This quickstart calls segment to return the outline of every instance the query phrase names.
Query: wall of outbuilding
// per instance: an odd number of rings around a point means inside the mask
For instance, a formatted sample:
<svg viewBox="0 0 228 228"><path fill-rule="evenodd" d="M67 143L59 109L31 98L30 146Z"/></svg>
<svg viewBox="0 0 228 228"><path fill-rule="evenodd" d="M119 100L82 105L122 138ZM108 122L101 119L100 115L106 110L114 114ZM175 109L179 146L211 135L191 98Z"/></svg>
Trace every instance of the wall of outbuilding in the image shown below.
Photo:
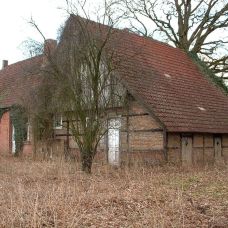
<svg viewBox="0 0 228 228"><path fill-rule="evenodd" d="M145 108L136 101L132 101L129 106L128 112L121 110L117 110L111 114L112 117L121 116L120 143L120 159L121 163L126 163L145 162L151 164L158 164L165 161L166 145L167 149L168 161L172 163L181 164L182 162L182 141L183 133L167 133L167 146L165 143L165 139L163 130L159 123L151 116ZM192 164L194 165L213 164L218 161L215 155L215 137L221 138L221 161L228 163L228 134L191 133L193 134L188 133L188 137L191 137L192 143ZM12 145L12 130L9 112L5 112L0 121L0 154L6 154L11 152ZM64 155L64 148L66 145L66 135L67 133L65 128L61 129L55 130L55 140L48 144L51 144L50 154L56 155L59 153ZM107 136L105 136L100 143L99 147L99 151L96 157L96 160L107 162ZM69 145L72 151L78 155L78 148L71 135L69 137ZM31 153L32 149L32 145L27 143L24 147L24 152L27 153L27 152ZM42 143L37 146L43 148Z"/></svg>
<svg viewBox="0 0 228 228"><path fill-rule="evenodd" d="M137 101L134 100L129 103L128 110L117 109L110 114L111 118L121 116L120 143L120 159L121 163L134 163L145 162L149 164L159 164L166 161L165 156L167 152L167 159L170 163L181 164L182 162L182 138L186 133L165 133L157 120L151 116L149 112ZM214 138L218 136L214 134L198 133L187 133L188 137L191 137L192 141L192 164L195 165L212 164L216 162L215 151ZM103 161L106 162L108 153L107 136L106 136L101 140L98 153L95 160ZM228 162L228 134L220 134L221 139L222 155L221 159L226 162ZM66 139L66 129L57 129L55 139ZM71 135L69 138L69 146L71 150L78 154L77 146Z"/></svg>
<svg viewBox="0 0 228 228"><path fill-rule="evenodd" d="M228 162L228 134L224 134L216 135L218 134L200 133L192 133L187 136L192 138L192 164L194 165L213 164L218 161L223 161ZM167 141L167 145L168 159L170 162L177 163L181 163L182 159L182 136L185 134L177 133L168 133ZM215 144L214 140L216 136L217 137L221 138L221 156L220 158L216 158L215 153Z"/></svg>

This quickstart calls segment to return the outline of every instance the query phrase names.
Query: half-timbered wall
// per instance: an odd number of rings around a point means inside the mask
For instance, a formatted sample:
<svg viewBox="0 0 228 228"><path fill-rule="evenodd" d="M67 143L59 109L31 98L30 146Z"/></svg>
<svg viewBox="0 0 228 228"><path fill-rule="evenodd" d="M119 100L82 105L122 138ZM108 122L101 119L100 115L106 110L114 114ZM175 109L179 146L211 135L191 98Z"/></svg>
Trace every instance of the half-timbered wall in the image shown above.
<svg viewBox="0 0 228 228"><path fill-rule="evenodd" d="M120 162L135 161L135 157L139 161L145 161L151 163L157 163L164 159L164 146L163 131L161 127L157 121L153 119L146 109L136 101L131 101L128 106L128 108L122 109L117 109L110 112L110 118L121 117L121 122L119 146L120 150ZM98 148L99 152L97 157L102 160L107 160L107 153L108 149L107 136L104 136L100 143ZM66 140L67 134L66 126L66 122L64 120L63 123L64 127L61 129L55 129L55 139L62 139ZM70 134L69 139L69 147L71 151L77 151L78 149L77 145L74 140Z"/></svg>
<svg viewBox="0 0 228 228"><path fill-rule="evenodd" d="M193 165L210 164L217 162L223 161L228 162L228 134L217 135L215 134L203 134L198 133L190 134L168 133L168 146L167 144L168 152L168 161L175 163L183 163L182 149L183 147L183 137L188 138L192 141L191 162Z"/></svg>
<svg viewBox="0 0 228 228"><path fill-rule="evenodd" d="M163 130L160 125L148 112L145 108L136 101L132 101L129 105L128 113L122 116L121 139L120 143L121 153L121 161L138 162L142 161L149 163L159 163L164 160L164 147Z"/></svg>

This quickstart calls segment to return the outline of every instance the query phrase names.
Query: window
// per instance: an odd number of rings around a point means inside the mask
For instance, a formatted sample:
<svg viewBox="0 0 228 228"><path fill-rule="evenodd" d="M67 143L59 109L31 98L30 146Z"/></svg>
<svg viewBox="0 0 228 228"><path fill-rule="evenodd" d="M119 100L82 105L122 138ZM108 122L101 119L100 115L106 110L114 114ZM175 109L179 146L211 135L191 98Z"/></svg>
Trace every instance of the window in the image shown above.
<svg viewBox="0 0 228 228"><path fill-rule="evenodd" d="M121 123L121 119L119 118L113 118L108 121L108 159L109 163L115 165L119 165L120 159L120 135Z"/></svg>
<svg viewBox="0 0 228 228"><path fill-rule="evenodd" d="M56 114L54 117L54 128L57 129L62 129L62 115L60 114Z"/></svg>
<svg viewBox="0 0 228 228"><path fill-rule="evenodd" d="M29 121L27 124L27 138L26 139L29 143L30 139L30 133L31 129L30 131L31 127Z"/></svg>

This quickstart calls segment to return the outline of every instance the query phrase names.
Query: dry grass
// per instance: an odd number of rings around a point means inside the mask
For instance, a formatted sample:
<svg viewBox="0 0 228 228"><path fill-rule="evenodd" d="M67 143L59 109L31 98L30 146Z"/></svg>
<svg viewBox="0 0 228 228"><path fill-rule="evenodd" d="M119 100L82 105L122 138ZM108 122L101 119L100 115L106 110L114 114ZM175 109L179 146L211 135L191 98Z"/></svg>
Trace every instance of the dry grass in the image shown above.
<svg viewBox="0 0 228 228"><path fill-rule="evenodd" d="M228 167L213 167L196 170L184 170L174 167L141 167L116 169L106 166L95 165L92 176L81 173L75 163L67 163L59 161L51 162L37 162L12 158L0 157L0 227L228 227Z"/></svg>

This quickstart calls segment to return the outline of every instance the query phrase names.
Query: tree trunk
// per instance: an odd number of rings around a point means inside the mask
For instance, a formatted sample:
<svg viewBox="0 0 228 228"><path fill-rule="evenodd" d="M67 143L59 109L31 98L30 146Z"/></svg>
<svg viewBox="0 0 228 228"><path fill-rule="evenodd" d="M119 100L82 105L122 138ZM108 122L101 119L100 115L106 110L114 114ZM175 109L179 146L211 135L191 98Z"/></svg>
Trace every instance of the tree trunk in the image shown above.
<svg viewBox="0 0 228 228"><path fill-rule="evenodd" d="M83 151L81 154L81 155L82 171L88 174L91 174L92 164L93 160L92 151Z"/></svg>

